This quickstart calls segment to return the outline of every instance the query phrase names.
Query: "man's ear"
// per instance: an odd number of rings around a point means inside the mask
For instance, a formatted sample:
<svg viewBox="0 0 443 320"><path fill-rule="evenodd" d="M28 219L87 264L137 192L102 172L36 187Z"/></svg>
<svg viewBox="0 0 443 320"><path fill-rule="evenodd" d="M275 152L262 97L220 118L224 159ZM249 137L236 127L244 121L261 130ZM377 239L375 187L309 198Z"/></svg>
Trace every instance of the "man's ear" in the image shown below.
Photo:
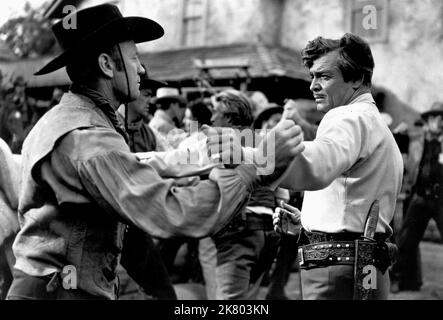
<svg viewBox="0 0 443 320"><path fill-rule="evenodd" d="M352 86L354 90L356 90L362 86L363 85L364 77L362 77L362 78L358 80L354 80Z"/></svg>
<svg viewBox="0 0 443 320"><path fill-rule="evenodd" d="M99 68L101 71L106 77L113 78L114 75L115 63L112 58L108 54L104 53L101 53L98 57L98 64Z"/></svg>
<svg viewBox="0 0 443 320"><path fill-rule="evenodd" d="M233 119L232 114L225 114L222 116L226 118L228 124L232 126L234 125L233 123Z"/></svg>

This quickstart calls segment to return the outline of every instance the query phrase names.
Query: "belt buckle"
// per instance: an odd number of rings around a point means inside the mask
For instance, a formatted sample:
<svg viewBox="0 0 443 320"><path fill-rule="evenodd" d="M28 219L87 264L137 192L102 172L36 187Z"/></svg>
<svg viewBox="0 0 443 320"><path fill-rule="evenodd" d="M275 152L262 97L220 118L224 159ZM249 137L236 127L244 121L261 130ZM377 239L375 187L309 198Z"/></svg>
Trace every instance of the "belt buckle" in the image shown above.
<svg viewBox="0 0 443 320"><path fill-rule="evenodd" d="M304 265L305 261L304 260L303 249L304 248L300 247L298 249L299 260L299 264L300 266Z"/></svg>

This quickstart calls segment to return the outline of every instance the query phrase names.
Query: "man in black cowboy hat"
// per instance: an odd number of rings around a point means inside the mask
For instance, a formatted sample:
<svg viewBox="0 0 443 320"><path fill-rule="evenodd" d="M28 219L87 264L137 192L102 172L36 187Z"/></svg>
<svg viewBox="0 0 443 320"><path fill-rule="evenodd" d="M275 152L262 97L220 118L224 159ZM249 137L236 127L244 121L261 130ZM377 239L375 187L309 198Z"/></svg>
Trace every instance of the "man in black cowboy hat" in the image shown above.
<svg viewBox="0 0 443 320"><path fill-rule="evenodd" d="M443 102L435 102L430 110L420 115L424 122L422 131L418 138L412 139L409 149L409 158L407 162L405 183L408 187L411 199L407 209L398 240L399 254L399 259L392 269L393 282L391 288L393 292L405 290L419 290L422 284L419 255L419 244L422 239L430 219L435 219L440 233L443 238Z"/></svg>
<svg viewBox="0 0 443 320"><path fill-rule="evenodd" d="M261 111L256 117L253 123L253 128L256 129L271 129L281 120L284 109L280 106L274 103L271 103Z"/></svg>
<svg viewBox="0 0 443 320"><path fill-rule="evenodd" d="M18 211L21 229L14 243L15 264L14 279L8 294L8 299L115 299L117 290L116 267L120 261L132 277L144 287L145 279L144 266L150 261L141 261L139 247L127 245L127 241L137 242L138 238L128 239L127 226L132 226L157 237L169 238L175 235L201 237L218 231L242 208L257 178L254 166L239 165L233 169L213 168L206 179L193 184L160 177L161 167L155 160L142 162L130 150L126 142L126 134L119 124L115 111L122 103L127 103L138 98L140 78L145 72L139 60L135 44L160 38L164 32L161 26L152 20L139 17L124 18L115 5L103 4L76 12L77 29L64 29L62 20L55 24L53 30L63 52L35 74L42 75L64 67L73 83L69 92L64 94L59 104L46 113L37 123L24 142L19 205ZM275 160L277 168L286 166L289 161L304 148L300 145L299 129L288 122L276 131L277 146L282 147Z"/></svg>

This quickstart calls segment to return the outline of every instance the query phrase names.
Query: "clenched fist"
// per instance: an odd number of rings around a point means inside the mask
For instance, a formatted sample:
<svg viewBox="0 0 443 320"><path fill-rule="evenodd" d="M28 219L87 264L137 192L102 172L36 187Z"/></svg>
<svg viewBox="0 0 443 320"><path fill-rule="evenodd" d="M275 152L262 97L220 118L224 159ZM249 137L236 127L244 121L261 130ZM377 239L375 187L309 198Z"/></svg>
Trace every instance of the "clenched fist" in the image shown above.
<svg viewBox="0 0 443 320"><path fill-rule="evenodd" d="M214 163L219 163L223 164L227 167L234 167L242 163L244 158L241 143L238 135L240 134L231 128L221 127L210 127L205 125L201 127L207 138L207 150L209 159Z"/></svg>
<svg viewBox="0 0 443 320"><path fill-rule="evenodd" d="M266 176L263 180L274 181L287 168L294 158L304 150L302 129L291 120L282 120L278 125L271 130L264 136L262 141L258 146L255 153L255 162L259 170L259 174Z"/></svg>

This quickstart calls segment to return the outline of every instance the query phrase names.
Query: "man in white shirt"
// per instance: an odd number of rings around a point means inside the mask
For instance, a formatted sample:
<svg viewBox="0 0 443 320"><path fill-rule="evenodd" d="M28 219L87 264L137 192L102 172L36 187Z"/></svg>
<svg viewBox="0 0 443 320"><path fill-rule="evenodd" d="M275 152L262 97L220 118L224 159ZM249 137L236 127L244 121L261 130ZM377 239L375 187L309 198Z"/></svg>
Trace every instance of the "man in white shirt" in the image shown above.
<svg viewBox="0 0 443 320"><path fill-rule="evenodd" d="M353 299L354 287L354 260L355 254L354 241L362 237L370 208L375 200L379 201L379 217L375 232L375 238L381 246L393 232L389 224L393 217L396 200L402 183L403 163L401 154L391 133L381 117L370 91L374 62L369 45L359 37L351 34L345 34L341 39L335 40L319 37L310 42L302 52L303 62L309 68L312 79L310 88L313 93L318 110L326 113L319 126L315 140L311 142L304 142L305 149L301 156L295 159L280 182L281 187L296 190L306 190L301 213L302 233L299 240L302 249L299 253L303 299ZM377 281L370 286L376 299L386 299L389 287L389 275L386 271L387 265L378 261L374 264L377 269L376 276ZM277 229L282 220L277 211L273 218Z"/></svg>
<svg viewBox="0 0 443 320"><path fill-rule="evenodd" d="M187 100L181 95L178 89L170 87L162 87L157 89L156 96L153 101L158 107L149 123L150 127L158 132L169 144L171 148L176 148L182 140L186 137L186 133L180 128L182 127L185 114Z"/></svg>

